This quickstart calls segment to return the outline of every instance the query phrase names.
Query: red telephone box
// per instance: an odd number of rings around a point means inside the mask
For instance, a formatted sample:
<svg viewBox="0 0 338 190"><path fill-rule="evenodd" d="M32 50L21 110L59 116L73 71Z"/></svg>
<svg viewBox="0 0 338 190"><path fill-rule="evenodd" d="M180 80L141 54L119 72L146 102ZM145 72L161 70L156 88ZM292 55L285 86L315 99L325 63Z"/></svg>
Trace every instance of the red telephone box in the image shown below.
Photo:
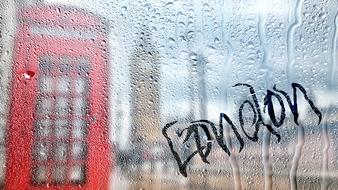
<svg viewBox="0 0 338 190"><path fill-rule="evenodd" d="M81 189L108 189L108 184L112 163L112 155L110 147L107 123L107 73L108 69L107 60L107 33L104 23L99 17L81 10L56 6L31 7L19 13L19 25L14 52L13 75L10 114L8 119L6 175L5 180L5 189L15 190L24 189Z"/></svg>

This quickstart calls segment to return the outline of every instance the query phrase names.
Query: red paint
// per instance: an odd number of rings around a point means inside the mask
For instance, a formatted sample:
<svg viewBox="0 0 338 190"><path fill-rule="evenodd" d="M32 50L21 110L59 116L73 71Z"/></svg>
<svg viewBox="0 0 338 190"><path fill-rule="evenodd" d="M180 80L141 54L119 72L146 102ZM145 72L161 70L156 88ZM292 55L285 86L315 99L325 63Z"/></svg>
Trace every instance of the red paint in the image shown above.
<svg viewBox="0 0 338 190"><path fill-rule="evenodd" d="M6 166L5 189L11 190L42 189L107 189L113 161L110 143L109 144L107 117L108 109L107 101L103 98L107 97L107 83L108 59L107 44L102 42L107 41L107 36L103 22L100 18L81 10L55 6L44 6L26 9L19 14L21 21L16 38L14 55L12 89L10 113L8 120L7 135L7 157ZM56 70L63 65L62 58L69 57L72 65L80 64L80 59L85 58L91 65L86 77L89 81L86 96L89 110L83 118L88 122L87 135L81 142L85 142L87 147L86 156L80 161L72 159L69 155L74 153L67 149L67 159L65 163L66 171L66 182L58 184L53 182L51 168L60 162L48 160L44 162L47 168L47 182L39 184L33 183L32 176L34 166L42 164L33 158L33 147L36 143L36 122L47 115L38 114L37 101L40 92L39 82L44 74L39 66L42 57L47 57L57 65L51 75L65 77ZM84 183L78 184L69 182L70 176L69 168L81 163L86 169ZM74 85L76 77L85 76L71 70L70 79ZM59 141L53 135L45 138L44 142L50 140L50 147ZM56 131L55 115L51 114L49 118L53 122L51 130ZM67 115L69 121L76 118L74 108L72 108L71 114ZM75 143L75 139L68 135L65 143ZM52 93L55 97L59 96L57 87ZM77 96L72 85L71 92L72 97ZM72 133L73 127L71 123L68 133ZM48 152L49 157L54 156ZM57 104L53 103L53 109ZM52 30L44 30L47 28Z"/></svg>

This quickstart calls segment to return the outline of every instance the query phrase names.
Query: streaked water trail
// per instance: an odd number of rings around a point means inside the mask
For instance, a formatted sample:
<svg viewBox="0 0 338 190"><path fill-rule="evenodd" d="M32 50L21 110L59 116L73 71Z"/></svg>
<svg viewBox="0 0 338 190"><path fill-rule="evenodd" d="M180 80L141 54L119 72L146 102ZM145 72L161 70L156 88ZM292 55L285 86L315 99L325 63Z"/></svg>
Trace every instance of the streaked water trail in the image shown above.
<svg viewBox="0 0 338 190"><path fill-rule="evenodd" d="M296 29L300 26L302 22L301 20L302 14L301 16L302 8L302 7L304 0L298 0L296 4L295 11L294 10L295 19L294 23L289 27L287 34L287 50L288 62L286 70L287 72L288 83L290 84L295 81L293 81L293 67L295 62L294 47L294 34Z"/></svg>
<svg viewBox="0 0 338 190"><path fill-rule="evenodd" d="M331 113L329 107L328 109L325 113L324 111L324 118L322 126L322 137L324 145L322 152L323 154L322 164L321 183L321 190L325 190L328 189L329 184L328 175L328 151L330 147L329 137L328 130L328 117L330 114Z"/></svg>
<svg viewBox="0 0 338 190"><path fill-rule="evenodd" d="M231 65L231 60L232 62L234 52L233 47L226 35L226 30L224 30L224 21L225 23L224 17L224 13L225 12L221 11L221 16L222 40L223 44L227 50L227 54L224 63L225 64L223 72L224 77L223 80L223 84L227 84L228 82L228 78ZM232 152L229 159L232 170L233 177L235 186L234 189L239 190L243 189L242 188L241 175L240 170L235 151L232 151ZM230 150L233 150L230 134L230 130L228 125L225 128L225 136L226 144L230 146ZM224 95L223 99L224 101L224 105L228 105L228 94L227 96L228 90L228 85L224 85L223 91ZM224 5L219 8L223 9L228 8Z"/></svg>
<svg viewBox="0 0 338 190"><path fill-rule="evenodd" d="M301 19L302 17L302 7L304 0L297 0L296 5L293 13L295 18L294 22L289 28L287 34L287 50L288 62L286 70L287 74L288 83L290 84L294 82L293 69L295 61L294 46L294 35L295 31L302 23ZM304 138L304 128L302 124L300 124L297 128L297 143L292 162L289 179L290 179L290 184L291 190L296 190L297 188L297 175L298 165L301 155L304 144L305 139ZM291 5L289 5L289 9L291 9ZM291 10L290 13L292 13Z"/></svg>
<svg viewBox="0 0 338 190"><path fill-rule="evenodd" d="M260 47L262 48L263 53L263 57L262 62L260 66L264 73L265 83L265 88L267 89L271 87L271 75L272 71L270 70L268 66L268 62L270 54L270 49L267 43L266 34L266 25L267 13L259 10L258 15L258 34L260 43ZM267 190L271 190L272 188L273 183L272 178L273 173L272 169L272 165L270 157L270 142L271 134L265 127L264 129L263 135L262 150L262 162L264 170L264 189ZM269 3L269 1L256 0L256 4L260 5L262 2L265 5Z"/></svg>
<svg viewBox="0 0 338 190"><path fill-rule="evenodd" d="M302 151L304 144L305 139L304 134L305 136L304 128L302 124L296 127L298 127L297 136L297 143L294 155L290 172L290 184L291 190L296 190L297 188L297 174L298 166Z"/></svg>
<svg viewBox="0 0 338 190"><path fill-rule="evenodd" d="M239 165L237 159L236 152L239 150L235 150L237 149L233 147L230 134L230 129L229 125L226 125L224 128L224 135L226 143L229 147L231 154L229 159L232 170L234 180L235 188L237 190L241 190L242 188L240 170Z"/></svg>
<svg viewBox="0 0 338 190"><path fill-rule="evenodd" d="M329 185L329 178L328 174L329 172L328 165L328 161L329 157L328 153L330 146L328 127L329 123L328 118L331 114L332 112L332 108L330 107L325 111L324 115L326 119L322 120L324 121L322 125L322 134L324 145L324 147L322 151L323 153L322 167L321 182L321 190L325 190L328 189ZM331 71L328 78L329 78L328 83L329 90L332 90L334 87L335 72L337 61L337 44L338 36L337 31L338 13L338 9L334 18L333 33L333 37L331 47L331 54L330 67L329 71ZM338 4L337 0L336 5Z"/></svg>
<svg viewBox="0 0 338 190"><path fill-rule="evenodd" d="M338 19L338 9L337 12L335 16L334 21L333 34L334 34L332 42L332 59L330 67L331 74L330 72L329 88L332 89L335 84L335 75L337 64L337 49L338 35L337 31ZM338 0L337 0L337 4L338 4Z"/></svg>

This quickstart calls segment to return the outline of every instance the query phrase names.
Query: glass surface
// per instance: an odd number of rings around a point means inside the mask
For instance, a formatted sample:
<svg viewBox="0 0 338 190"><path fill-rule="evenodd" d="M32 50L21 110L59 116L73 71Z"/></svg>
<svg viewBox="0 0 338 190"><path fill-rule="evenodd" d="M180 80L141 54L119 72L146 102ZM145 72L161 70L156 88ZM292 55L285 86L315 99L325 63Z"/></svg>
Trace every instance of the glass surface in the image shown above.
<svg viewBox="0 0 338 190"><path fill-rule="evenodd" d="M98 0L1 0L0 5L0 188L4 188L9 151L6 137L10 134L26 135L24 140L33 145L28 148L16 147L30 157L28 174L33 187L67 189L71 187L90 190L91 179L97 179L104 175L91 168L93 164L111 162L109 168L104 168L109 174L107 181L109 189L120 190L147 189L212 189L338 189L338 15L338 1L317 0ZM13 107L12 102L20 97L34 104L34 110L20 130L8 131L10 109L28 109L23 107ZM60 6L53 15L62 23L54 22L47 13L43 21L31 20L20 19L20 12L36 6L45 7ZM20 94L11 94L17 80L28 88ZM65 10L80 10L85 13L79 18L63 14ZM106 159L96 159L97 155L104 152L108 146L110 152ZM13 64L20 64L20 74L13 72ZM88 16L98 16L94 23L86 21ZM29 43L32 49L23 51L25 55L18 54ZM98 130L107 122L108 132ZM105 144L103 140L108 135L109 144ZM105 27L97 27L101 19ZM57 44L65 41L67 48ZM33 91L33 97L25 96ZM100 143L92 144L97 138ZM35 69L35 73L26 72ZM19 168L25 163L18 163Z"/></svg>

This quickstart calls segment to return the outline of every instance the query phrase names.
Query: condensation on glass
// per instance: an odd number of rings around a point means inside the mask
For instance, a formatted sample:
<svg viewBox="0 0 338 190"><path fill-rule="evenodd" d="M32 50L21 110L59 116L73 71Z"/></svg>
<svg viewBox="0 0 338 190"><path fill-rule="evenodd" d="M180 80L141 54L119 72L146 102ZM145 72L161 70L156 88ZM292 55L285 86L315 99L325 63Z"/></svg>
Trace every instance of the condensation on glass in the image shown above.
<svg viewBox="0 0 338 190"><path fill-rule="evenodd" d="M109 189L338 189L338 132L337 125L338 69L337 62L338 30L338 2L319 0L146 0L95 1L87 0L25 0L15 3L6 0L0 15L0 55L5 67L0 67L0 75L6 76L6 72L10 73L14 37L20 22L14 10L19 10L32 6L55 6L84 10L90 15L96 15L105 20L105 28L109 31L107 40L97 39L102 29L91 25L84 28L42 25L33 26L29 30L32 35L81 40L105 47L90 55L94 57L45 54L39 58L38 92L35 110L31 181L37 187L41 187L74 184L84 185L89 172L86 165L101 160L89 160L88 135L89 124L95 130L97 118L108 120L113 162L109 182ZM108 96L98 94L108 106L108 112L87 116L90 111L91 99L89 92L90 85L109 90ZM90 62L103 58L98 52L109 54L107 76L97 73L87 75L91 68L96 66ZM0 127L6 128L6 117L11 97L4 95L0 101ZM0 165L6 157L5 130L0 132ZM4 94L9 94L11 83L9 77L0 77L0 90L4 89ZM91 77L105 78L108 82L101 86L94 83ZM274 111L277 122L269 116L269 107ZM102 145L98 143L92 148L101 151ZM5 168L0 171L0 179L4 178ZM258 125L257 139L253 136ZM288 103L285 93L291 98ZM99 173L92 172L99 177Z"/></svg>

